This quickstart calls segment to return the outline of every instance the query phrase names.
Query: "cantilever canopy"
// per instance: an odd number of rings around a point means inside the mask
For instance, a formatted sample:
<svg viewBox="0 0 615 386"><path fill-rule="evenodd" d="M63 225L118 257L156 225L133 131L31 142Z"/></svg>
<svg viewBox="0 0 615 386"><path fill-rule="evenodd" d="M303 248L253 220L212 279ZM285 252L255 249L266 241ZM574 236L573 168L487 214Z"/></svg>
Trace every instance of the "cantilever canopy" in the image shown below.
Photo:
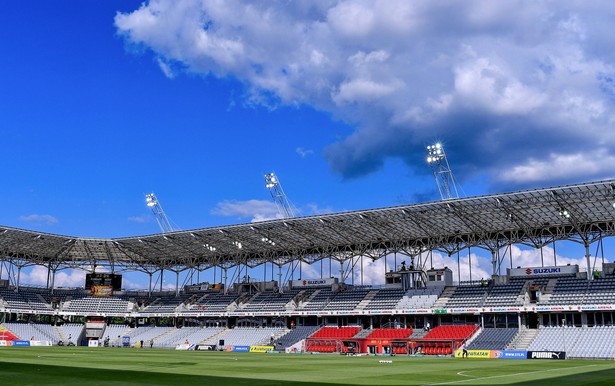
<svg viewBox="0 0 615 386"><path fill-rule="evenodd" d="M325 258L332 258L342 261L359 256L369 256L376 259L394 251L414 256L429 250L440 250L451 254L468 247L478 247L493 251L506 245L520 243L539 247L555 240L574 240L587 245L594 241L615 234L615 180L604 181L509 193L392 207L200 229L135 237L103 239L71 237L0 226L0 255L6 260L54 266L80 266L103 265L173 269L219 266L228 267L243 264L254 266L267 262L282 264L299 259L310 263Z"/></svg>

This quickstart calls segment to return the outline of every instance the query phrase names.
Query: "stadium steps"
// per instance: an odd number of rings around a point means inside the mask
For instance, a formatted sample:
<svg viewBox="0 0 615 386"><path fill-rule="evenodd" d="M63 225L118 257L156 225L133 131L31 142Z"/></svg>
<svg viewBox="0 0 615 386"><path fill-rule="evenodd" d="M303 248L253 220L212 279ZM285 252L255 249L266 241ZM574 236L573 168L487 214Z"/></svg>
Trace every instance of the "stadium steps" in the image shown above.
<svg viewBox="0 0 615 386"><path fill-rule="evenodd" d="M215 334L197 343L200 345L216 345L218 341L219 343L219 338L227 334L227 333L231 330L227 328L222 330Z"/></svg>
<svg viewBox="0 0 615 386"><path fill-rule="evenodd" d="M55 330L60 339L59 340L65 343L69 342L63 331L59 326L54 326L54 330Z"/></svg>
<svg viewBox="0 0 615 386"><path fill-rule="evenodd" d="M549 279L543 290L541 290L541 295L539 301L539 303L548 304L550 301L551 296L552 298L553 291L557 281L557 278L551 278L553 279Z"/></svg>
<svg viewBox="0 0 615 386"><path fill-rule="evenodd" d="M40 294L36 294L35 296L38 300L41 303L45 304L45 306L51 309L51 306L44 297Z"/></svg>
<svg viewBox="0 0 615 386"><path fill-rule="evenodd" d="M479 303L478 304L479 307L481 307L484 305L487 298L490 294L491 291L493 287L493 280L490 285L490 287L488 291L485 291Z"/></svg>
<svg viewBox="0 0 615 386"><path fill-rule="evenodd" d="M513 339L506 347L507 350L526 350L539 333L539 329L534 329L520 328L518 333Z"/></svg>
<svg viewBox="0 0 615 386"><path fill-rule="evenodd" d="M267 338L265 338L261 341L260 341L258 345L269 345L273 343L275 348L275 342L285 335L291 330L287 329L282 329L282 330L274 332L271 337Z"/></svg>
<svg viewBox="0 0 615 386"><path fill-rule="evenodd" d="M370 290L366 295L358 304L355 309L358 310L363 310L370 303L372 299L374 299L379 290L375 289L377 290Z"/></svg>
<svg viewBox="0 0 615 386"><path fill-rule="evenodd" d="M550 278L546 285L544 291L542 291L542 294L552 294L558 278L552 278L551 280Z"/></svg>
<svg viewBox="0 0 615 386"><path fill-rule="evenodd" d="M448 301L450 297L455 291L456 287L452 286L447 286L444 290L439 298L434 302L433 307L435 309L439 309L444 308L444 306Z"/></svg>
<svg viewBox="0 0 615 386"><path fill-rule="evenodd" d="M528 281L526 281L521 290L516 300L516 303L525 305L529 304L529 293L530 287L532 283L529 279Z"/></svg>
<svg viewBox="0 0 615 386"><path fill-rule="evenodd" d="M478 328L473 335L470 336L465 342L466 347L470 345L481 333L483 330L483 328L479 326Z"/></svg>
<svg viewBox="0 0 615 386"><path fill-rule="evenodd" d="M365 338L369 335L375 330L373 329L367 328L359 331L353 338L362 339L360 338Z"/></svg>
<svg viewBox="0 0 615 386"><path fill-rule="evenodd" d="M317 289L306 299L301 302L300 301L299 308L306 306L305 305L310 303L321 291L321 289Z"/></svg>
<svg viewBox="0 0 615 386"><path fill-rule="evenodd" d="M303 289L298 292L287 304L286 302L285 309L287 311L294 311L297 307L299 303L299 299L301 299L304 295L306 291L307 290Z"/></svg>
<svg viewBox="0 0 615 386"><path fill-rule="evenodd" d="M167 336L175 333L179 330L178 328L174 328L174 329L169 330L160 335L157 336L149 340L153 340L156 341Z"/></svg>
<svg viewBox="0 0 615 386"><path fill-rule="evenodd" d="M72 297L69 301L68 296L67 299L63 302L61 303L59 308L60 310L64 310L69 308L72 300Z"/></svg>
<svg viewBox="0 0 615 386"><path fill-rule="evenodd" d="M422 339L428 332L421 328L415 328L409 338L410 339Z"/></svg>

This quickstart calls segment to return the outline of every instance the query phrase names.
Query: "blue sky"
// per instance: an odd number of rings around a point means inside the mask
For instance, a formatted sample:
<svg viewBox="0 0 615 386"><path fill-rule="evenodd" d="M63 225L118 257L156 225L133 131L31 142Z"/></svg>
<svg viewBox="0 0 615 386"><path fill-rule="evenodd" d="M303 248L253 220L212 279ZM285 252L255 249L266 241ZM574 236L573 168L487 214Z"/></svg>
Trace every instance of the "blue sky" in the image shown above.
<svg viewBox="0 0 615 386"><path fill-rule="evenodd" d="M438 140L445 144L454 173L467 196L609 178L613 178L615 78L612 21L615 6L601 2L561 2L483 1L435 3L427 1L295 1L163 1L13 2L4 6L0 18L0 31L3 53L0 63L0 139L4 152L0 193L0 224L54 233L91 237L118 237L159 232L156 222L144 204L144 194L155 192L172 221L184 230L275 217L262 175L275 170L292 202L303 215L387 206L439 199L436 187L425 160L424 146Z"/></svg>

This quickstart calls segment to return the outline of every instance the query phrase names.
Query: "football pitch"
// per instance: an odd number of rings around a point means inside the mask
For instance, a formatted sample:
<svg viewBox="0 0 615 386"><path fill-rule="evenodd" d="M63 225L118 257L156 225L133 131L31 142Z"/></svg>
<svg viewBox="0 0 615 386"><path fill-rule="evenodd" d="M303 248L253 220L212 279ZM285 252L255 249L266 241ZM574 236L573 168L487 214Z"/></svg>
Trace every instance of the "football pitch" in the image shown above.
<svg viewBox="0 0 615 386"><path fill-rule="evenodd" d="M34 347L26 348L9 347L0 349L0 385L223 385L450 385L483 385L506 384L531 385L615 385L615 361L563 360L500 360L412 357L400 356L390 357L322 355L235 353L207 351L184 351L123 348L51 347ZM379 363L390 359L393 363Z"/></svg>

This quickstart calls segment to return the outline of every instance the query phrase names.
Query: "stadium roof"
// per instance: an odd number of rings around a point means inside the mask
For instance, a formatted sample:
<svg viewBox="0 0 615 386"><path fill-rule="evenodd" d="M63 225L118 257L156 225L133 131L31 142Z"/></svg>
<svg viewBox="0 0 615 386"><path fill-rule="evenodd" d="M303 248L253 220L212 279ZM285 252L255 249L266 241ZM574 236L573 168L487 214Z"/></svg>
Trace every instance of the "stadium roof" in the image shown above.
<svg viewBox="0 0 615 386"><path fill-rule="evenodd" d="M94 265L107 265L148 270L161 269L207 268L214 266L230 267L240 264L255 266L267 262L282 264L299 259L310 263L327 257L343 261L358 256L369 256L376 259L394 252L415 256L430 250L439 250L451 254L468 247L478 247L493 251L509 244L523 244L539 247L556 240L572 240L587 244L615 233L615 180L609 180L549 188L392 207L200 229L134 237L100 239L65 236L0 226L0 256L17 264L41 264L56 267L90 267Z"/></svg>

